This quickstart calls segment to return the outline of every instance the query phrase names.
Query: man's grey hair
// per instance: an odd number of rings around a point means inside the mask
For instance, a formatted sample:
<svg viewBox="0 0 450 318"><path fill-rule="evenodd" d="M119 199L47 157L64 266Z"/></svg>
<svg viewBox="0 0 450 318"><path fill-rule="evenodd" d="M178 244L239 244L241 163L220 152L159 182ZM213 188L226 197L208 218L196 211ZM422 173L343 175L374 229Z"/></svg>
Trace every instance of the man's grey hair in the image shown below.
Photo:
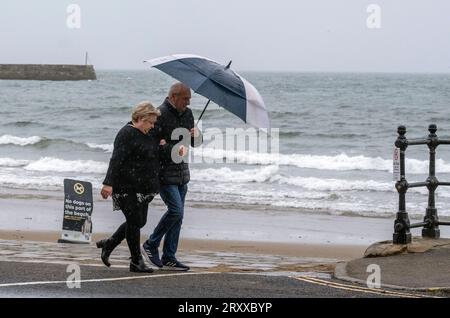
<svg viewBox="0 0 450 318"><path fill-rule="evenodd" d="M186 91L190 91L190 89L186 84L179 82L177 82L170 87L168 95L170 97L174 95L180 94L182 92Z"/></svg>

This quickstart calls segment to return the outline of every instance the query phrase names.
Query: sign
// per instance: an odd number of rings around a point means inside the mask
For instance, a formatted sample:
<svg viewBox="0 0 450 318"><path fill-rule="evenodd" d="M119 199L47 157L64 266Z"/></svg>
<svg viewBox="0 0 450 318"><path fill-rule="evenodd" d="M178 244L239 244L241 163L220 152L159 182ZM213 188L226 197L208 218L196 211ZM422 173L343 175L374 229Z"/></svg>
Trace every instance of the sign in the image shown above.
<svg viewBox="0 0 450 318"><path fill-rule="evenodd" d="M400 148L394 147L393 158L393 180L395 181L399 181L401 180L400 167Z"/></svg>
<svg viewBox="0 0 450 318"><path fill-rule="evenodd" d="M64 210L63 225L61 239L58 240L59 243L90 243L92 234L92 223L91 219L93 208L92 183L68 179L64 179Z"/></svg>

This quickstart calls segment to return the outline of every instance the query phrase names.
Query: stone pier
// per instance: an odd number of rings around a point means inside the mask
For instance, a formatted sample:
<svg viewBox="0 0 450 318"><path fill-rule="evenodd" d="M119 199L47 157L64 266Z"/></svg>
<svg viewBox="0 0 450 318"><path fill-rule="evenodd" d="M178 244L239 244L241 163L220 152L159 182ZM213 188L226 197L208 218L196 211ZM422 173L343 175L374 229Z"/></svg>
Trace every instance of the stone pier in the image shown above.
<svg viewBox="0 0 450 318"><path fill-rule="evenodd" d="M63 81L86 80L96 80L96 74L93 65L72 65L50 64L0 64L0 79L11 80L40 80Z"/></svg>

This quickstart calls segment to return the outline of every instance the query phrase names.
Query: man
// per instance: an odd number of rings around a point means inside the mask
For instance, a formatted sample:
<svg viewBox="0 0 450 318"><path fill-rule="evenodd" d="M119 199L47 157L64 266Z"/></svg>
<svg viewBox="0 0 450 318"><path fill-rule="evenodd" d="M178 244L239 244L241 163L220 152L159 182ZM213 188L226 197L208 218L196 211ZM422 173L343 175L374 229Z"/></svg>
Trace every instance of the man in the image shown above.
<svg viewBox="0 0 450 318"><path fill-rule="evenodd" d="M190 268L178 261L175 256L178 246L179 237L183 218L185 197L188 189L187 185L190 180L190 175L188 163L179 160L186 155L190 143L193 147L202 144L202 137L198 128L194 127L194 117L189 107L191 95L190 88L182 83L177 83L171 86L168 96L159 108L161 114L155 126L159 131L160 137L166 141L165 145L161 146L160 189L160 195L168 209L161 219L149 238L143 245L143 249L150 262L162 269L186 271ZM160 260L158 249L164 236L163 252ZM191 140L183 140L182 135L186 136ZM173 139L171 133L176 130ZM179 133L181 127L184 134Z"/></svg>

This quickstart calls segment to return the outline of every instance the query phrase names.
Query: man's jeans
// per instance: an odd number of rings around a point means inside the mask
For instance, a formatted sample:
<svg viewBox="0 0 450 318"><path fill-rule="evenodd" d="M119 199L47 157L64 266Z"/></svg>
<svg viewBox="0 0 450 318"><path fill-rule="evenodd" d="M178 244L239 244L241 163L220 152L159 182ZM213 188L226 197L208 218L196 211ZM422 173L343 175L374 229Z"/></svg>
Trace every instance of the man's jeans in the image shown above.
<svg viewBox="0 0 450 318"><path fill-rule="evenodd" d="M161 197L168 209L166 213L162 217L159 223L149 238L148 243L153 250L158 248L163 237L165 235L162 258L160 259L163 261L172 261L177 260L175 256L178 246L179 237L184 213L184 207L185 197L188 189L187 184L183 185L161 185L160 192Z"/></svg>

